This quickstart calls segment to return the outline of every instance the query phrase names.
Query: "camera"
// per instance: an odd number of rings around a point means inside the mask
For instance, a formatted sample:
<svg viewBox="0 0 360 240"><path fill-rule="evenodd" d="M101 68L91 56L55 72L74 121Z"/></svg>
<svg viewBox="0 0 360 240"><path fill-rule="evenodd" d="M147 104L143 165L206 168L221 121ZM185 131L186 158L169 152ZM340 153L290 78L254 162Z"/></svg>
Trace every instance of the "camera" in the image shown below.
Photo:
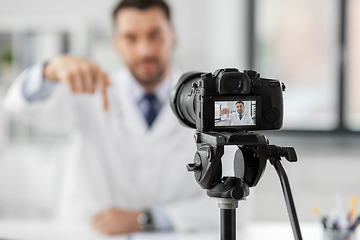
<svg viewBox="0 0 360 240"><path fill-rule="evenodd" d="M231 132L253 130L277 130L281 128L283 123L283 98L282 93L285 89L285 85L280 81L273 79L260 78L260 74L252 70L246 70L242 72L234 68L227 68L223 69L219 69L212 73L190 72L183 74L171 93L171 107L176 116L186 125L196 129L201 132L216 131Z"/></svg>
<svg viewBox="0 0 360 240"><path fill-rule="evenodd" d="M238 206L238 201L245 200L250 193L250 187L256 186L265 170L268 159L276 170L280 180L291 224L295 239L302 239L298 220L288 178L280 158L285 158L290 162L297 162L295 148L271 145L265 136L247 130L277 130L281 128L283 123L283 98L282 93L285 89L285 85L280 81L273 79L260 78L260 74L252 70L246 70L242 72L235 68L217 69L214 73L190 72L183 74L171 92L170 103L173 112L183 124L196 129L194 136L197 149L192 163L187 164L187 170L194 173L195 181L206 191L207 195L217 201L220 211L221 239L236 239L236 229L235 210ZM234 145L238 147L234 157L234 176L222 176L222 157L224 153L224 148L228 145Z"/></svg>

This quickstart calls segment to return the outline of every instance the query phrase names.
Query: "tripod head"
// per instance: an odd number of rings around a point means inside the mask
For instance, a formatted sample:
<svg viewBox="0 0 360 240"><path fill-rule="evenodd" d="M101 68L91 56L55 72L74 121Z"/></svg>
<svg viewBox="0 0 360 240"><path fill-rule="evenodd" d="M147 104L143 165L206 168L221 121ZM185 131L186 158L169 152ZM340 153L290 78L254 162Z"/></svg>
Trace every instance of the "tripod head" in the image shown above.
<svg viewBox="0 0 360 240"><path fill-rule="evenodd" d="M275 167L280 179L287 208L295 239L302 239L299 225L294 204L288 179L284 168L280 161L282 157L286 159L290 162L296 162L297 160L295 149L291 147L282 147L273 145L269 145L269 141L264 135L241 131L233 133L225 132L204 132L196 131L194 136L197 147L197 152L195 153L194 162L187 165L188 171L192 171L198 184L204 189L206 189L207 195L216 199L221 210L221 218L222 240L235 239L235 209L237 208L239 200L244 200L250 193L249 188L257 185L265 170L267 159ZM221 158L224 153L224 145L234 145L239 146L234 157L234 170L235 176L230 176L222 177L222 165Z"/></svg>
<svg viewBox="0 0 360 240"><path fill-rule="evenodd" d="M284 157L291 162L297 161L296 153L293 147L281 147L273 145L269 145L267 138L263 135L243 131L234 133L222 132L211 132L207 133L196 131L195 136L195 141L197 145L197 151L194 158L194 162L187 165L188 171L193 171L197 182L201 187L207 190L207 194L211 197L228 198L239 200L249 195L249 187L255 187L266 169L266 160L277 159ZM221 158L224 153L224 145L237 145L239 149L236 152L234 158L234 168L235 176L222 178L222 167Z"/></svg>

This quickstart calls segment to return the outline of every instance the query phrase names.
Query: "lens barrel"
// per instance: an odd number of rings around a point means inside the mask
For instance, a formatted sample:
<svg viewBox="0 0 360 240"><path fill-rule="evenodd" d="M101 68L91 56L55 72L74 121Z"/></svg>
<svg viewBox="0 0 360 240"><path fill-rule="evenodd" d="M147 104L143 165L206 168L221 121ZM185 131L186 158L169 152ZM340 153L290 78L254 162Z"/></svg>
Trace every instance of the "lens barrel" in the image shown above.
<svg viewBox="0 0 360 240"><path fill-rule="evenodd" d="M201 78L202 72L190 72L181 76L178 82L173 89L170 96L170 104L172 109L176 116L180 119L182 123L192 128L196 128L196 105L195 92L193 84L197 84L197 81Z"/></svg>

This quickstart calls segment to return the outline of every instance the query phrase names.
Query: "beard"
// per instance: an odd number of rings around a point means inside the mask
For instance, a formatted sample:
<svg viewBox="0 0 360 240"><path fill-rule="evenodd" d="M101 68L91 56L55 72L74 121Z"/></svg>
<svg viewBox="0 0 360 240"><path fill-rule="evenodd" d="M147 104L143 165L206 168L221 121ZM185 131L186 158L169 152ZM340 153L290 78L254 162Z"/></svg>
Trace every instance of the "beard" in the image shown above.
<svg viewBox="0 0 360 240"><path fill-rule="evenodd" d="M165 76L166 70L166 66L162 65L158 59L153 57L147 57L149 58L145 58L140 61L136 62L133 66L129 68L131 73L140 84L145 87L155 86L162 81ZM147 71L142 69L144 64L151 64L155 67L154 68Z"/></svg>

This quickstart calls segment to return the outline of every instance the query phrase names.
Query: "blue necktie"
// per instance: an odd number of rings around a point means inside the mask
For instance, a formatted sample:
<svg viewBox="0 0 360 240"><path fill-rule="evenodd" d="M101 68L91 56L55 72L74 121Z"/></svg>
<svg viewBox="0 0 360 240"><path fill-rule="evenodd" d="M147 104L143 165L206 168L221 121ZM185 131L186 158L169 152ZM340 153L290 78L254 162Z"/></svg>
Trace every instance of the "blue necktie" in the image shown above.
<svg viewBox="0 0 360 240"><path fill-rule="evenodd" d="M239 120L243 119L242 118L242 115L239 114Z"/></svg>
<svg viewBox="0 0 360 240"><path fill-rule="evenodd" d="M156 117L158 113L159 109L157 106L159 105L156 96L153 94L146 94L143 99L147 101L148 103L148 109L144 113L145 118L148 124L148 127L152 127L151 126Z"/></svg>

